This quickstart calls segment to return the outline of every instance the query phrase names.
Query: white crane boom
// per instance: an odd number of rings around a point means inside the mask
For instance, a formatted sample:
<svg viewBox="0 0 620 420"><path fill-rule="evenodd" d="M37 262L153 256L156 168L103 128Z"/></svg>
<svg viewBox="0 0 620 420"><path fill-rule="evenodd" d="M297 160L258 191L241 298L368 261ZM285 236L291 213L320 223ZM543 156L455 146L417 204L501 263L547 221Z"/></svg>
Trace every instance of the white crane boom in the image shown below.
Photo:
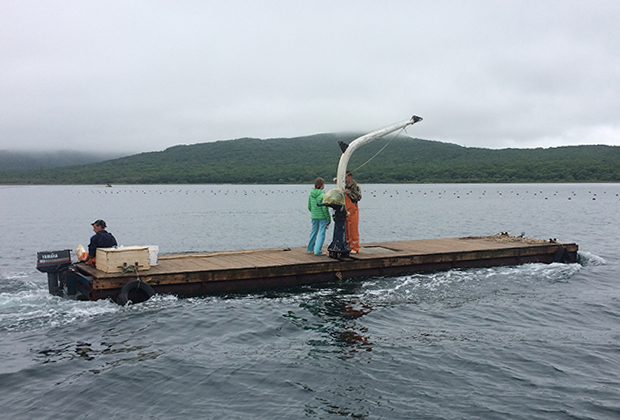
<svg viewBox="0 0 620 420"><path fill-rule="evenodd" d="M411 119L395 124L373 132L364 135L353 140L343 152L339 162L337 173L337 183L336 187L341 191L344 192L345 188L345 178L348 162L353 152L358 148L363 145L397 130L416 123L423 120L422 118L414 115Z"/></svg>

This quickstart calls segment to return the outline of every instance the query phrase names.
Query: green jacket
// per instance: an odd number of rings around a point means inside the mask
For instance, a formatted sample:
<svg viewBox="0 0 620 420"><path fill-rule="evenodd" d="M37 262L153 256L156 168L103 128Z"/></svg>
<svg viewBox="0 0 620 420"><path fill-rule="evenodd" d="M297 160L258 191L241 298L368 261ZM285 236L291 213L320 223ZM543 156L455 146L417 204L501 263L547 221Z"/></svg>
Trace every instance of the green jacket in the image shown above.
<svg viewBox="0 0 620 420"><path fill-rule="evenodd" d="M328 208L327 206L317 206L317 203L322 203L324 194L323 190L316 189L312 189L309 195L308 200L308 209L311 213L311 219L325 219L329 222L331 222L331 219Z"/></svg>

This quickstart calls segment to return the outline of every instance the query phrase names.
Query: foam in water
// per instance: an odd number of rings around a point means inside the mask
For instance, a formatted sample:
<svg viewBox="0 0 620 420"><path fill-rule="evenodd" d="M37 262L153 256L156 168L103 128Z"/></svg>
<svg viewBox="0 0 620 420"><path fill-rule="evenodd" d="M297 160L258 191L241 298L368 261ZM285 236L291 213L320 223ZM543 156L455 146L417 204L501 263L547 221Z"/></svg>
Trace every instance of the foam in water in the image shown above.
<svg viewBox="0 0 620 420"><path fill-rule="evenodd" d="M579 264L568 264L554 263L552 264L527 264L519 266L481 268L461 270L457 269L442 272L422 273L390 278L375 278L364 282L361 295L373 301L375 305L387 305L403 303L437 302L448 299L468 299L480 297L502 288L509 289L538 284L542 282L554 283L567 281L584 267Z"/></svg>
<svg viewBox="0 0 620 420"><path fill-rule="evenodd" d="M606 264L606 260L601 257L591 253L583 251L578 251L577 258L578 256L578 263L585 267L590 266L601 266Z"/></svg>
<svg viewBox="0 0 620 420"><path fill-rule="evenodd" d="M119 311L118 305L106 300L94 302L85 302L66 299L50 295L46 289L36 289L12 293L0 293L0 327L6 331L24 331L42 328L54 327L68 324L103 314L109 314Z"/></svg>

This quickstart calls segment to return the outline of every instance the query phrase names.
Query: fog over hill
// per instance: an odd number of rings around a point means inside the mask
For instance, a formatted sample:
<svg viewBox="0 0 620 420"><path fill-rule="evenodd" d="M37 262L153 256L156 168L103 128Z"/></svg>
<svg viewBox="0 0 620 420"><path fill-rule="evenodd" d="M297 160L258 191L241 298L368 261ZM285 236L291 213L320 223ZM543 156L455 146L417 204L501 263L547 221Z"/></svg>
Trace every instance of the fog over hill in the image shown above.
<svg viewBox="0 0 620 420"><path fill-rule="evenodd" d="M55 168L94 163L125 156L125 154L119 153L98 153L62 150L54 151L31 152L21 151L0 150L0 171L5 170L22 170Z"/></svg>

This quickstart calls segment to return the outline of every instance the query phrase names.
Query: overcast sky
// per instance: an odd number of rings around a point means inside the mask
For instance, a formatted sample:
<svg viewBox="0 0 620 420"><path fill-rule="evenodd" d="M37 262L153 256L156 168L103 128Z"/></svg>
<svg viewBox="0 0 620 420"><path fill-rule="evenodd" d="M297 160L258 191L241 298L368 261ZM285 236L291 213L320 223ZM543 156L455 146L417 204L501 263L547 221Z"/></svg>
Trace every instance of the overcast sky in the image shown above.
<svg viewBox="0 0 620 420"><path fill-rule="evenodd" d="M267 138L300 136L324 132L371 131L420 115L425 120L406 130L409 136L486 148L522 148L585 144L620 144L620 1L582 0L493 1L335 0L318 1L98 0L1 0L0 5L0 149L18 150L55 149L134 152L161 150L171 146L248 137Z"/></svg>

